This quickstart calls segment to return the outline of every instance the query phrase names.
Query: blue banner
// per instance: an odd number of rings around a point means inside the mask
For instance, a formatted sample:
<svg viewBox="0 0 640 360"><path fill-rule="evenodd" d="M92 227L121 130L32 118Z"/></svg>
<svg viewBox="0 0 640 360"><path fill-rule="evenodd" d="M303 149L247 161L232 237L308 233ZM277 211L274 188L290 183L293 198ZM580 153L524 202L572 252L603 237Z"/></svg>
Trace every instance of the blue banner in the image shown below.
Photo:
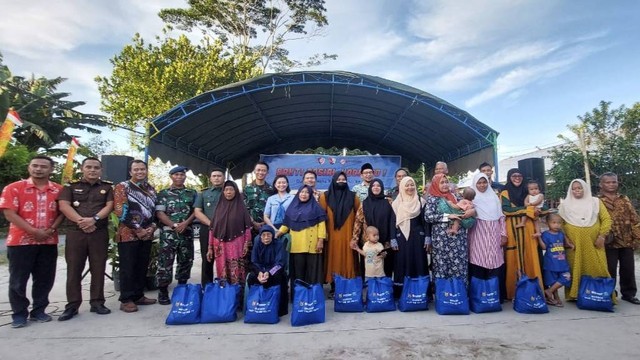
<svg viewBox="0 0 640 360"><path fill-rule="evenodd" d="M297 190L303 183L303 175L306 170L313 170L317 175L316 190L327 190L333 176L336 172L344 171L347 176L349 188L362 182L360 175L360 169L363 164L369 163L373 166L374 178L379 178L383 181L386 191L395 185L394 172L401 167L401 156L380 155L340 156L313 154L290 154L266 155L260 154L261 160L269 165L269 171L266 181L271 184L276 175L287 175L291 190Z"/></svg>

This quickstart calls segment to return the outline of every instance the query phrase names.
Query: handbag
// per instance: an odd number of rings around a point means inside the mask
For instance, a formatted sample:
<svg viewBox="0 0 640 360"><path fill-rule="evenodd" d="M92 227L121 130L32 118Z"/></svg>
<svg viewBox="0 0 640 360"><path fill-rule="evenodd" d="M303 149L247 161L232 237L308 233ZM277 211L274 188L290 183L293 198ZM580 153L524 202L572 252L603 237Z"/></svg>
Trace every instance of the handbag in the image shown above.
<svg viewBox="0 0 640 360"><path fill-rule="evenodd" d="M402 312L415 311L428 310L428 302L427 293L429 285L429 280L428 276L422 276L415 278L410 278L409 276L405 276L401 295L398 304L398 309Z"/></svg>
<svg viewBox="0 0 640 360"><path fill-rule="evenodd" d="M465 281L459 278L437 278L435 282L435 308L437 313L441 315L469 315L469 304Z"/></svg>
<svg viewBox="0 0 640 360"><path fill-rule="evenodd" d="M548 307L546 303L544 294L537 278L530 279L525 275L521 276L516 285L515 298L513 303L514 311L525 314L540 314L549 312Z"/></svg>
<svg viewBox="0 0 640 360"><path fill-rule="evenodd" d="M352 279L348 279L334 273L335 288L334 301L334 312L360 312L364 311L364 305L362 295L363 282L361 277L357 277Z"/></svg>
<svg viewBox="0 0 640 360"><path fill-rule="evenodd" d="M165 322L168 325L191 324L199 323L200 321L202 288L200 284L180 284L173 291L171 299L172 306Z"/></svg>
<svg viewBox="0 0 640 360"><path fill-rule="evenodd" d="M613 312L613 305L612 296L615 286L615 279L608 277L592 277L587 275L583 275L580 280L580 283L577 302L577 307L584 310L589 310Z"/></svg>
<svg viewBox="0 0 640 360"><path fill-rule="evenodd" d="M301 326L313 324L324 323L325 321L325 301L323 289L321 284L309 284L296 278L295 282L294 295L292 307L291 322L291 326Z"/></svg>
<svg viewBox="0 0 640 360"><path fill-rule="evenodd" d="M279 322L278 310L280 299L280 285L277 285L266 288L260 285L253 285L249 287L245 302L245 310L244 323L275 324Z"/></svg>
<svg viewBox="0 0 640 360"><path fill-rule="evenodd" d="M470 310L476 313L496 312L503 310L500 301L499 282L497 277L492 277L486 280L472 277L470 283L470 292L469 296L470 300Z"/></svg>
<svg viewBox="0 0 640 360"><path fill-rule="evenodd" d="M393 281L388 277L378 277L374 278L367 279L367 296L366 311L370 313L377 312L396 311L396 306L393 297Z"/></svg>
<svg viewBox="0 0 640 360"><path fill-rule="evenodd" d="M240 284L230 284L217 280L206 285L203 295L201 313L201 323L213 323L232 322L237 320L238 297L240 292Z"/></svg>

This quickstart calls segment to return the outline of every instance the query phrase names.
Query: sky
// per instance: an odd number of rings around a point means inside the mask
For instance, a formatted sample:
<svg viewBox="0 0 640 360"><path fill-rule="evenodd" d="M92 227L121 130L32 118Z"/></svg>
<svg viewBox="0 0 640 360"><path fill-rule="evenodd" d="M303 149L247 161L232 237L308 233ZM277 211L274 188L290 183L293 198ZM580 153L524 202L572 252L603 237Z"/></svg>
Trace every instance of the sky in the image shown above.
<svg viewBox="0 0 640 360"><path fill-rule="evenodd" d="M316 53L338 54L338 58L311 70L340 70L378 76L409 85L437 96L467 111L483 123L498 131L498 157L502 159L561 143L558 134L570 135L566 125L578 123L577 117L593 109L602 100L629 107L640 100L640 43L637 38L640 33L640 2L632 0L609 2L590 0L579 1L461 0L326 0L328 23L321 37L289 43L291 58L304 59ZM186 7L186 0L111 1L69 0L58 2L47 0L14 1L0 0L0 7L6 15L0 23L0 51L14 75L29 76L63 77L68 79L59 89L71 93L70 99L87 102L81 110L88 113L100 113L100 99L94 77L109 75L112 69L110 61L137 32L148 41L162 32L163 24L157 15L160 8ZM127 135L125 130L106 135L120 146L125 146Z"/></svg>

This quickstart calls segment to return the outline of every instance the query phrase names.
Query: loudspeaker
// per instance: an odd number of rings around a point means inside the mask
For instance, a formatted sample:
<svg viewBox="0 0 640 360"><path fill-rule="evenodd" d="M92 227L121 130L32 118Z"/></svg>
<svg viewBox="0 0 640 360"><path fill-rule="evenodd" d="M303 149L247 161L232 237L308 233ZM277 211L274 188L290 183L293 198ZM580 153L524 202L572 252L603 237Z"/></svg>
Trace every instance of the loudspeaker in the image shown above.
<svg viewBox="0 0 640 360"><path fill-rule="evenodd" d="M103 168L102 173L102 179L110 181L116 184L127 180L130 178L129 171L129 163L135 159L129 156L115 155L103 155L101 158Z"/></svg>
<svg viewBox="0 0 640 360"><path fill-rule="evenodd" d="M537 181L539 183L541 192L544 193L546 187L544 159L540 158L526 158L518 161L518 167L522 173L524 177L525 185L527 181L532 179Z"/></svg>

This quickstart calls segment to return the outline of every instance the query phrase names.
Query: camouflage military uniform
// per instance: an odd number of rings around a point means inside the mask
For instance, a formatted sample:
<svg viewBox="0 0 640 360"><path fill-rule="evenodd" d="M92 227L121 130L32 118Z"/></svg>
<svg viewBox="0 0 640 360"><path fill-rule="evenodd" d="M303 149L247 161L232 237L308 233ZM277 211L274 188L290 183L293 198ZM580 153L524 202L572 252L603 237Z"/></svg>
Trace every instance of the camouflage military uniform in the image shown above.
<svg viewBox="0 0 640 360"><path fill-rule="evenodd" d="M158 257L158 261L157 280L160 287L166 287L171 283L173 275L173 266L174 260L177 254L177 259L176 280L185 282L189 279L194 256L193 232L191 226L187 227L184 232L180 234L168 226L163 226L160 236L160 249ZM181 222L189 218L193 211L195 199L197 193L195 190L184 188L170 188L159 191L156 211L162 211L175 223Z"/></svg>
<svg viewBox="0 0 640 360"><path fill-rule="evenodd" d="M274 194L274 190L272 186L266 183L262 186L256 185L254 181L250 184L245 186L244 191L244 201L247 208L253 221L259 223L263 222L264 210L268 197Z"/></svg>

